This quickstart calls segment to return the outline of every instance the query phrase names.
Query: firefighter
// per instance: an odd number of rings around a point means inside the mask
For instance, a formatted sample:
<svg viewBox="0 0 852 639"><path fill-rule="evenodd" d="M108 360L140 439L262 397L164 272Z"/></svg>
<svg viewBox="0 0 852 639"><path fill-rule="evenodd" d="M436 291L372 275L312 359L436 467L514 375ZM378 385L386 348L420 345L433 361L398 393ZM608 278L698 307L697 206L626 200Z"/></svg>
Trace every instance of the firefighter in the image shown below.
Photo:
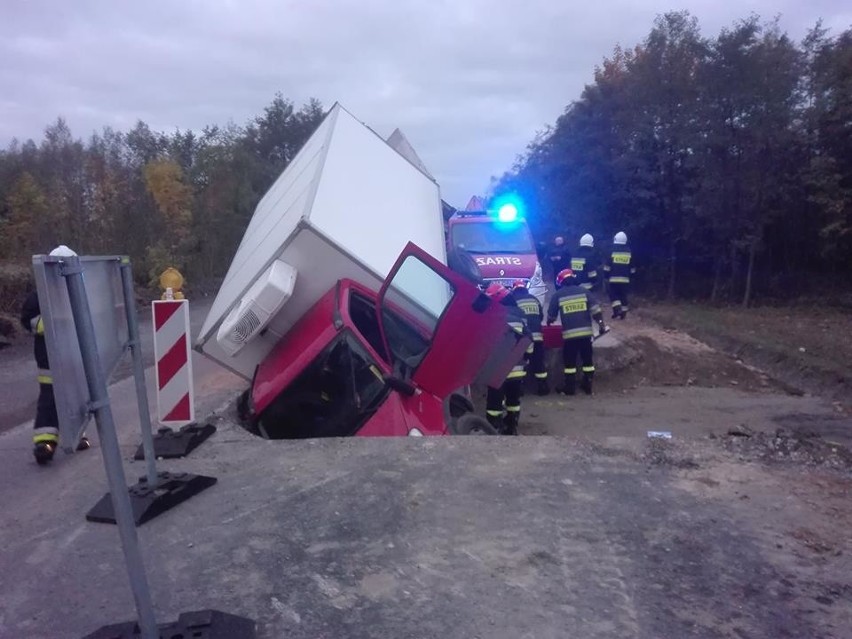
<svg viewBox="0 0 852 639"><path fill-rule="evenodd" d="M532 340L532 350L529 356L529 368L535 377L538 396L545 396L549 394L548 375L545 363L545 356L544 339L542 331L543 311L541 304L536 297L529 292L525 280L514 280L512 287L512 296L519 309L524 313L527 327L531 334Z"/></svg>
<svg viewBox="0 0 852 639"><path fill-rule="evenodd" d="M627 243L628 239L624 232L617 232L613 239L613 249L604 267L605 275L607 279L609 293L612 304L612 318L626 319L629 308L629 298L631 277L635 272L631 251Z"/></svg>
<svg viewBox="0 0 852 639"><path fill-rule="evenodd" d="M529 349L521 361L516 364L509 373L503 383L499 388L488 387L486 399L486 417L499 434L506 435L517 435L517 428L520 416L522 391L524 380L526 376L525 364L529 353ZM496 282L489 285L485 292L493 300L499 302L508 309L508 325L521 336L527 331L524 313L520 309L507 288Z"/></svg>
<svg viewBox="0 0 852 639"><path fill-rule="evenodd" d="M578 284L576 274L570 269L565 269L557 275L557 290L549 303L547 322L552 325L556 320L558 314L561 318L562 328L565 383L563 391L566 395L574 395L576 391L577 359L581 360L583 373L582 388L586 394L592 394L592 383L594 375L592 318L598 323L601 335L609 331L604 322L600 307L592 295Z"/></svg>
<svg viewBox="0 0 852 639"><path fill-rule="evenodd" d="M547 258L552 270L552 277L555 279L559 272L571 266L571 256L569 251L562 236L557 236L554 240L554 245L548 250Z"/></svg>
<svg viewBox="0 0 852 639"><path fill-rule="evenodd" d="M594 247L594 239L592 235L587 233L581 237L577 254L571 260L571 270L574 271L580 286L590 291L594 289L598 282L597 262Z"/></svg>
<svg viewBox="0 0 852 639"><path fill-rule="evenodd" d="M39 301L36 291L32 291L25 300L20 317L22 324L26 330L34 334L34 356L38 369L37 378L40 390L37 404L33 435L34 454L37 464L45 465L52 459L58 445L58 419L53 390L53 379L50 371L44 332L44 322L41 316ZM66 246L61 245L49 253L55 257L68 257L77 255ZM91 447L88 440L84 435L79 442L77 450L85 450Z"/></svg>

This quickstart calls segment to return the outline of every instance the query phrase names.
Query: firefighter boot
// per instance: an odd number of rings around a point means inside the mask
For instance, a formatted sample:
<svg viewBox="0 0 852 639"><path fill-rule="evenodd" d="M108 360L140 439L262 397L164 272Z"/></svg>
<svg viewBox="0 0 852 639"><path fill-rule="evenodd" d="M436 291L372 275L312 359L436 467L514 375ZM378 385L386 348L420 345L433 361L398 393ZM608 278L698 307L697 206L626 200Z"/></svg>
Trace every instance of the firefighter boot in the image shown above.
<svg viewBox="0 0 852 639"><path fill-rule="evenodd" d="M46 441L36 442L34 449L34 455L36 462L40 465L44 465L51 461L54 455L56 448L56 442Z"/></svg>
<svg viewBox="0 0 852 639"><path fill-rule="evenodd" d="M550 394L550 388L547 379L537 379L537 394L540 396L545 396Z"/></svg>
<svg viewBox="0 0 852 639"><path fill-rule="evenodd" d="M498 435L501 435L505 433L506 427L503 416L495 415L487 415L486 419L497 432Z"/></svg>
<svg viewBox="0 0 852 639"><path fill-rule="evenodd" d="M583 377L581 384L582 390L588 395L592 395L592 382L593 378L592 374L587 373Z"/></svg>
<svg viewBox="0 0 852 639"><path fill-rule="evenodd" d="M576 394L576 374L565 374L565 384L563 390L564 394L567 395L572 396Z"/></svg>
<svg viewBox="0 0 852 639"><path fill-rule="evenodd" d="M505 424L505 430L501 434L513 436L517 436L518 434L519 412L508 412L504 420Z"/></svg>

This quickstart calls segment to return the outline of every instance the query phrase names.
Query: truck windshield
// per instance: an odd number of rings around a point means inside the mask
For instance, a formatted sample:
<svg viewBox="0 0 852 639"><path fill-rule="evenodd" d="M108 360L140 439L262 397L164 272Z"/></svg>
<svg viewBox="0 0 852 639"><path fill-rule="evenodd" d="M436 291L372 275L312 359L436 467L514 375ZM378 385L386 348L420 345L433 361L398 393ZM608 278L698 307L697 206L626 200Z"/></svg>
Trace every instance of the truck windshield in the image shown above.
<svg viewBox="0 0 852 639"><path fill-rule="evenodd" d="M452 245L475 254L531 254L535 252L532 240L528 228L524 222L512 223L501 223L496 221L490 222L458 223L452 225Z"/></svg>
<svg viewBox="0 0 852 639"><path fill-rule="evenodd" d="M351 333L345 332L321 353L299 376L296 380L279 394L260 416L257 426L261 435L269 439L279 439L348 436L354 434L380 404L387 391L381 372Z"/></svg>

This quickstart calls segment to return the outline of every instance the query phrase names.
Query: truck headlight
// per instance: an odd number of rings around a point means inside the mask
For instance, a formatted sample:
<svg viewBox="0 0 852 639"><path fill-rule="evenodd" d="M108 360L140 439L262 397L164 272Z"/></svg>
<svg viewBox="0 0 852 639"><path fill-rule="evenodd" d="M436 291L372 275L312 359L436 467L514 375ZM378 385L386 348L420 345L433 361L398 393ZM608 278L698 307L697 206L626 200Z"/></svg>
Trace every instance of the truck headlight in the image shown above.
<svg viewBox="0 0 852 639"><path fill-rule="evenodd" d="M541 265L539 261L536 261L535 269L532 277L530 280L530 287L535 287L541 285L543 278L543 274Z"/></svg>

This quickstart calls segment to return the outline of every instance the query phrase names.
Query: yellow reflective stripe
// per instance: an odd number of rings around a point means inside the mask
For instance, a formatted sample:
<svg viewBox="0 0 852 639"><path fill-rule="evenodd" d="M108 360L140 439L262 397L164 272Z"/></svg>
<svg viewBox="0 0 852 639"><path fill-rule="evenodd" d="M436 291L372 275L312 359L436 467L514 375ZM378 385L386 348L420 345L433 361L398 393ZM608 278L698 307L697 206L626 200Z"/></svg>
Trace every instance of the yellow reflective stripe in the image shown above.
<svg viewBox="0 0 852 639"><path fill-rule="evenodd" d="M564 330L562 334L563 339L569 339L590 336L592 336L592 330L590 326L586 328L586 327L574 329Z"/></svg>
<svg viewBox="0 0 852 639"><path fill-rule="evenodd" d="M494 417L497 417L502 416L503 412L502 410L486 410L486 415Z"/></svg>
<svg viewBox="0 0 852 639"><path fill-rule="evenodd" d="M630 281L629 277L625 277L617 276L616 277L612 277L609 279L610 283L629 283Z"/></svg>
<svg viewBox="0 0 852 639"><path fill-rule="evenodd" d="M572 270L582 271L585 268L586 260L585 258L572 258L571 262L571 266Z"/></svg>
<svg viewBox="0 0 852 639"><path fill-rule="evenodd" d="M532 354L534 351L534 344L531 342L529 346L527 348L525 352L525 353L530 354Z"/></svg>
<svg viewBox="0 0 852 639"><path fill-rule="evenodd" d="M538 373L535 373L535 377L539 379L547 379L548 375L548 373L546 372L542 372Z"/></svg>
<svg viewBox="0 0 852 639"><path fill-rule="evenodd" d="M44 333L44 324L43 320L40 315L36 324L36 334L39 335L43 335Z"/></svg>
<svg viewBox="0 0 852 639"><path fill-rule="evenodd" d="M521 408L520 406L510 406L506 405L506 411L512 413L516 413L520 412Z"/></svg>
<svg viewBox="0 0 852 639"><path fill-rule="evenodd" d="M595 370L595 366L583 366L582 369L583 372L594 372Z"/></svg>
<svg viewBox="0 0 852 639"><path fill-rule="evenodd" d="M612 261L614 264L625 265L629 265L631 258L631 253L623 252L612 252Z"/></svg>
<svg viewBox="0 0 852 639"><path fill-rule="evenodd" d="M565 368L564 371L565 374L575 374L577 373L577 369L575 368Z"/></svg>
<svg viewBox="0 0 852 639"><path fill-rule="evenodd" d="M514 379L526 376L526 372L522 370L520 371L516 371L512 370L507 377L507 379Z"/></svg>
<svg viewBox="0 0 852 639"><path fill-rule="evenodd" d="M43 433L41 434L37 434L33 436L33 443L48 442L58 442L58 435L53 433Z"/></svg>
<svg viewBox="0 0 852 639"><path fill-rule="evenodd" d="M585 300L587 297L585 293L578 294L569 296L561 297L559 299L560 304L563 303L572 301L577 300Z"/></svg>
<svg viewBox="0 0 852 639"><path fill-rule="evenodd" d="M540 308L538 302L533 301L527 302L521 301L523 302L518 303L519 308L527 315L538 315Z"/></svg>
<svg viewBox="0 0 852 639"><path fill-rule="evenodd" d="M53 377L46 375L38 375L37 380L39 384L45 384L52 385L53 381Z"/></svg>

